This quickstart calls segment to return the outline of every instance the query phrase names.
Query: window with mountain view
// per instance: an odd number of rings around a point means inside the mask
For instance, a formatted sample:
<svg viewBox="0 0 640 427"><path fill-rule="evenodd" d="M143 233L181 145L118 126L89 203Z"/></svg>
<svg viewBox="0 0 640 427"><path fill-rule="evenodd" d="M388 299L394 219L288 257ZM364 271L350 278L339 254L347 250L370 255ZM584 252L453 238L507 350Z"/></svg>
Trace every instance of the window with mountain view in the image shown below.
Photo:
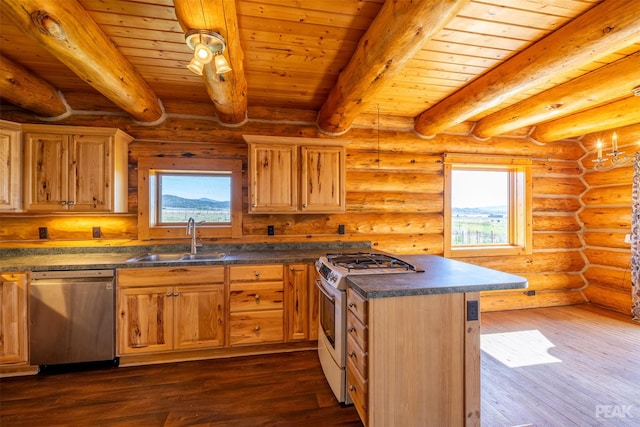
<svg viewBox="0 0 640 427"><path fill-rule="evenodd" d="M242 161L238 159L225 159L154 157L139 157L138 162L138 238L142 240L155 239L190 239L186 232L186 226L190 217L198 223L197 238L237 238L242 236Z"/></svg>
<svg viewBox="0 0 640 427"><path fill-rule="evenodd" d="M231 178L229 174L196 174L174 173L158 173L159 208L156 212L159 216L157 223L163 224L186 223L190 217L197 222L229 224L231 220Z"/></svg>
<svg viewBox="0 0 640 427"><path fill-rule="evenodd" d="M446 155L445 160L445 207L444 248L445 256L458 257L505 255L513 255L531 253L531 161L526 159L501 158L459 155Z"/></svg>

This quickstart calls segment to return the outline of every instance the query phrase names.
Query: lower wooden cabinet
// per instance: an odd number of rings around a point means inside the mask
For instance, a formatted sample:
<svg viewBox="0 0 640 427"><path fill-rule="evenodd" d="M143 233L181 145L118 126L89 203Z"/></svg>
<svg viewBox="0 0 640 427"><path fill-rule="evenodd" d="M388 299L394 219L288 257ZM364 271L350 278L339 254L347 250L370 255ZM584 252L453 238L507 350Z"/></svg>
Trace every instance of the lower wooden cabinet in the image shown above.
<svg viewBox="0 0 640 427"><path fill-rule="evenodd" d="M27 273L2 273L0 276L0 307L1 311L0 320L0 364L26 364L28 360L27 313Z"/></svg>
<svg viewBox="0 0 640 427"><path fill-rule="evenodd" d="M466 306L469 301L479 302L479 293L454 293L366 299L350 288L347 291L347 389L365 426L480 426L480 325L478 319L466 320Z"/></svg>
<svg viewBox="0 0 640 427"><path fill-rule="evenodd" d="M235 265L229 266L230 295L230 316L229 320L230 332L230 345L254 344L273 342L282 342L284 338L284 296L283 282L284 270L281 264L271 265Z"/></svg>
<svg viewBox="0 0 640 427"><path fill-rule="evenodd" d="M181 267L176 269L166 268L122 269L117 272L117 351L119 355L160 352L178 350L219 347L225 345L225 300L224 267Z"/></svg>
<svg viewBox="0 0 640 427"><path fill-rule="evenodd" d="M319 305L318 290L315 285L316 271L314 265L310 263L301 263L297 264L290 264L285 266L285 283L284 292L286 312L285 315L285 341L312 340L317 340L318 336L318 327Z"/></svg>

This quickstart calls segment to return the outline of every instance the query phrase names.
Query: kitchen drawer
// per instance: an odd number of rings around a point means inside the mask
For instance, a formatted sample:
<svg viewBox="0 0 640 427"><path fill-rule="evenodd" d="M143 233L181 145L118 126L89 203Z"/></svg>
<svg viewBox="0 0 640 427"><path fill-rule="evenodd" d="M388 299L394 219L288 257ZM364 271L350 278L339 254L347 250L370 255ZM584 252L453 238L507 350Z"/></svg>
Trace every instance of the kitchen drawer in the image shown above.
<svg viewBox="0 0 640 427"><path fill-rule="evenodd" d="M352 337L359 346L364 350L368 348L368 328L355 316L350 312L347 316L347 337Z"/></svg>
<svg viewBox="0 0 640 427"><path fill-rule="evenodd" d="M116 282L118 287L158 286L167 285L171 286L182 285L201 284L224 283L224 266L197 266L191 267L177 266L175 267L159 267L131 268L117 269L116 275Z"/></svg>
<svg viewBox="0 0 640 427"><path fill-rule="evenodd" d="M229 267L230 277L230 282L237 282L244 281L242 282L263 281L276 281L284 279L284 270L282 264L267 264L265 265L233 265Z"/></svg>
<svg viewBox="0 0 640 427"><path fill-rule="evenodd" d="M264 311L259 311L235 313L230 313L230 339L231 345L251 344L267 342L276 342L283 341L283 310L266 310Z"/></svg>
<svg viewBox="0 0 640 427"><path fill-rule="evenodd" d="M361 376L352 359L347 358L347 390L353 401L355 407L365 427L368 423L368 381Z"/></svg>
<svg viewBox="0 0 640 427"><path fill-rule="evenodd" d="M351 360L358 370L363 378L368 378L368 355L366 351L358 344L352 335L347 335L347 357Z"/></svg>
<svg viewBox="0 0 640 427"><path fill-rule="evenodd" d="M367 300L361 296L356 292L349 287L347 290L347 301L348 309L356 315L360 321L366 324L368 320Z"/></svg>
<svg viewBox="0 0 640 427"><path fill-rule="evenodd" d="M283 309L283 302L284 294L282 282L261 282L257 283L238 283L230 285L230 312L265 310L274 309Z"/></svg>

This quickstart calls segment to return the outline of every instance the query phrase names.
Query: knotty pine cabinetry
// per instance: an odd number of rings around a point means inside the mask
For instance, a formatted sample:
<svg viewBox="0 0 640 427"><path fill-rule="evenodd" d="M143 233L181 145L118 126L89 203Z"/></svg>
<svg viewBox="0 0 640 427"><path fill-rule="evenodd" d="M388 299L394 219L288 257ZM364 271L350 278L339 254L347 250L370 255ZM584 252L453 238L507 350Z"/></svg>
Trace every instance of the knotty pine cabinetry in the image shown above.
<svg viewBox="0 0 640 427"><path fill-rule="evenodd" d="M318 291L315 284L316 271L313 264L305 263L289 264L285 266L285 282L284 286L285 310L285 323L286 341L309 340L318 340L318 327L319 305Z"/></svg>
<svg viewBox="0 0 640 427"><path fill-rule="evenodd" d="M27 316L27 273L2 273L0 276L0 306L1 310L0 321L0 364L26 364L28 359Z"/></svg>
<svg viewBox="0 0 640 427"><path fill-rule="evenodd" d="M25 125L23 126L24 138L24 180L23 197L25 210L36 212L127 212L128 208L127 168L128 144L132 138L118 129L43 125Z"/></svg>
<svg viewBox="0 0 640 427"><path fill-rule="evenodd" d="M480 329L479 320L466 321L466 302L479 300L479 293L453 293L366 299L349 287L347 291L347 389L363 422L367 426L415 425L462 426L480 425Z"/></svg>
<svg viewBox="0 0 640 427"><path fill-rule="evenodd" d="M22 209L21 202L21 169L22 147L21 125L14 123L0 120L0 212L18 212Z"/></svg>
<svg viewBox="0 0 640 427"><path fill-rule="evenodd" d="M284 268L282 264L263 265L229 265L230 297L230 315L229 319L230 335L230 345L252 344L283 341L284 335Z"/></svg>
<svg viewBox="0 0 640 427"><path fill-rule="evenodd" d="M220 347L225 345L225 271L223 266L199 266L195 267L169 267L121 269L117 271L117 354L122 355Z"/></svg>
<svg viewBox="0 0 640 427"><path fill-rule="evenodd" d="M348 141L335 141L320 139L244 135L249 147L248 159L249 169L249 213L333 213L345 211L345 145Z"/></svg>

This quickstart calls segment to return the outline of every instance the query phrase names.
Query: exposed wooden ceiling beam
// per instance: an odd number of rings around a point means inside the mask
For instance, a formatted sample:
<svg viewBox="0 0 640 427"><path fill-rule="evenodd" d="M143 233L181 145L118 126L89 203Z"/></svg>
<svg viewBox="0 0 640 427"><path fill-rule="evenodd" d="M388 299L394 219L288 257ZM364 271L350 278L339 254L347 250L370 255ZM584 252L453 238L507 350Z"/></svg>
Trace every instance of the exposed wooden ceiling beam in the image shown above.
<svg viewBox="0 0 640 427"><path fill-rule="evenodd" d="M610 100L623 98L631 94L632 89L640 84L640 51L636 53L589 73L553 88L485 117L477 122L473 132L478 138L486 138L506 133L512 130L575 113L581 110L593 108Z"/></svg>
<svg viewBox="0 0 640 427"><path fill-rule="evenodd" d="M572 137L580 136L589 133L611 129L640 123L640 97L633 96L602 106L564 117L537 125L531 135L531 137L541 142L549 142Z"/></svg>
<svg viewBox="0 0 640 427"><path fill-rule="evenodd" d="M27 34L31 36L82 79L140 122L154 122L164 118L164 113L158 98L146 82L104 34L86 10L75 0L0 0L3 5L3 10L16 25Z"/></svg>
<svg viewBox="0 0 640 427"><path fill-rule="evenodd" d="M431 137L442 131L498 105L503 101L524 90L537 86L550 79L556 74L579 67L636 42L640 41L640 2L623 2L616 0L606 0L556 31L475 80L469 84L419 115L416 119L414 129L420 135Z"/></svg>
<svg viewBox="0 0 640 427"><path fill-rule="evenodd" d="M244 54L240 42L235 2L234 0L210 0L206 2L199 0L174 0L175 11L179 22L185 32L194 29L212 30L223 36L226 42L226 48L225 55L233 71L218 76L214 71L211 63L204 66L203 77L208 94L216 108L218 118L222 123L233 124L240 124L246 119L247 107L247 86L243 63Z"/></svg>
<svg viewBox="0 0 640 427"><path fill-rule="evenodd" d="M362 38L348 64L340 73L336 84L330 92L318 115L318 125L321 130L328 133L337 134L347 131L358 114L371 103L376 94L433 35L440 30L467 4L469 0L432 0L415 2L403 1L386 1Z"/></svg>
<svg viewBox="0 0 640 427"><path fill-rule="evenodd" d="M70 112L66 104L58 91L49 83L35 75L20 65L1 55L0 56L0 93L3 98L12 103L20 107L45 117L57 117L65 115Z"/></svg>

